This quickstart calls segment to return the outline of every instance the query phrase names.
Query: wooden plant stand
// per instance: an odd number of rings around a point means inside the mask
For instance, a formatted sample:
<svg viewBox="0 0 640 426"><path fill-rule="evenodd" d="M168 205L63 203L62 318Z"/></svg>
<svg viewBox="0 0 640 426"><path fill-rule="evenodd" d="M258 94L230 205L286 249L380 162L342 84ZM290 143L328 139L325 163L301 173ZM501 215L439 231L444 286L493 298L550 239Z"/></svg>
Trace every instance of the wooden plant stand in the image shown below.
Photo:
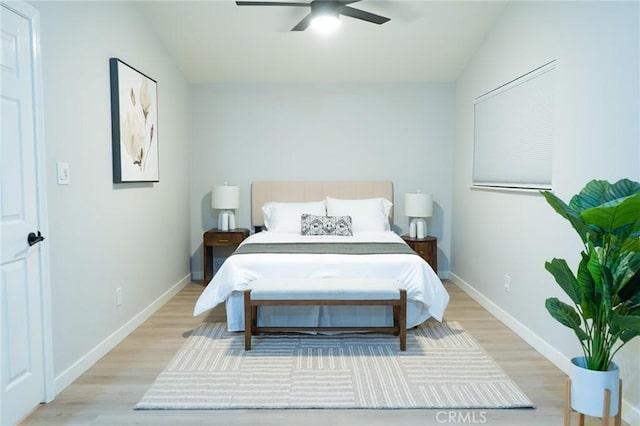
<svg viewBox="0 0 640 426"><path fill-rule="evenodd" d="M571 422L571 412L576 410L571 409L571 379L567 377L565 385L565 396L564 419L564 426L570 426ZM603 415L601 418L603 426L609 426L611 402L611 391L605 388L604 392ZM614 426L621 426L621 417L622 385L622 378L619 381L619 388L618 409L617 414L614 418ZM585 426L585 414L578 412L579 416L579 426Z"/></svg>

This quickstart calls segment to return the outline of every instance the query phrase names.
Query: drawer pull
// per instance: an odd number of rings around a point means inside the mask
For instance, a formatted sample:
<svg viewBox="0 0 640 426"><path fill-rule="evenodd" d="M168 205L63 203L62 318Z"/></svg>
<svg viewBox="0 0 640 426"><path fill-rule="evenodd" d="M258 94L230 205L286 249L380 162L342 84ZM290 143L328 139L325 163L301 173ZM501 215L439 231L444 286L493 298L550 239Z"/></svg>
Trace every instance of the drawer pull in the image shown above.
<svg viewBox="0 0 640 426"><path fill-rule="evenodd" d="M229 241L229 239L219 239L218 242L221 243L228 243Z"/></svg>

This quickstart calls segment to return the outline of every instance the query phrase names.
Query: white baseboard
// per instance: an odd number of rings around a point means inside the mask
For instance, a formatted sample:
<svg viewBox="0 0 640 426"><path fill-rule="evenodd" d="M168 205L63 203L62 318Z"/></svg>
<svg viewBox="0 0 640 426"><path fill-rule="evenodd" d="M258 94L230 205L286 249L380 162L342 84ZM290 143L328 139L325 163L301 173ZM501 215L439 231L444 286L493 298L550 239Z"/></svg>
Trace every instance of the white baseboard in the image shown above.
<svg viewBox="0 0 640 426"><path fill-rule="evenodd" d="M450 280L498 319L517 334L546 358L560 369L566 374L569 374L571 363L569 359L539 336L532 331L477 290L454 273L450 273Z"/></svg>
<svg viewBox="0 0 640 426"><path fill-rule="evenodd" d="M547 359L566 374L569 374L571 363L570 359L501 308L454 273L449 272L449 279L483 307L513 331ZM622 416L625 421L631 425L640 425L640 412L638 408L634 406L623 398L622 403Z"/></svg>
<svg viewBox="0 0 640 426"><path fill-rule="evenodd" d="M622 401L622 417L625 422L632 426L636 425L640 425L640 408L632 406L628 401L623 398Z"/></svg>
<svg viewBox="0 0 640 426"><path fill-rule="evenodd" d="M191 281L191 275L188 274L144 309L132 318L77 361L54 379L54 395L58 395L63 390L84 373L100 359L138 327Z"/></svg>

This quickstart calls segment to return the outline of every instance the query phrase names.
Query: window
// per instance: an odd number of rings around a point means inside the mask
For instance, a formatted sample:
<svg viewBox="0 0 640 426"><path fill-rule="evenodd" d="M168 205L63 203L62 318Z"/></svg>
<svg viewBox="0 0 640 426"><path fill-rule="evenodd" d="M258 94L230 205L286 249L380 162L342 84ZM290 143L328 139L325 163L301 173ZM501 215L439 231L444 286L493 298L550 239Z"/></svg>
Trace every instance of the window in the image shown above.
<svg viewBox="0 0 640 426"><path fill-rule="evenodd" d="M551 189L552 177L552 157L554 106L554 78L555 60L477 98L474 103L474 135L473 186L513 188Z"/></svg>

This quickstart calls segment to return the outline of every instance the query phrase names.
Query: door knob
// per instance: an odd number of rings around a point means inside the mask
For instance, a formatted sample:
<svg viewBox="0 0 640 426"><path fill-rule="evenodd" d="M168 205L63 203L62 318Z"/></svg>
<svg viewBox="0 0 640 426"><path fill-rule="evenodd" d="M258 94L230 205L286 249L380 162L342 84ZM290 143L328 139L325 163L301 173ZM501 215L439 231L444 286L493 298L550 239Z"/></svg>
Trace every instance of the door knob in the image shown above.
<svg viewBox="0 0 640 426"><path fill-rule="evenodd" d="M44 240L45 239L42 235L40 231L38 231L36 236L36 234L32 232L28 234L27 239L29 246L32 246Z"/></svg>

